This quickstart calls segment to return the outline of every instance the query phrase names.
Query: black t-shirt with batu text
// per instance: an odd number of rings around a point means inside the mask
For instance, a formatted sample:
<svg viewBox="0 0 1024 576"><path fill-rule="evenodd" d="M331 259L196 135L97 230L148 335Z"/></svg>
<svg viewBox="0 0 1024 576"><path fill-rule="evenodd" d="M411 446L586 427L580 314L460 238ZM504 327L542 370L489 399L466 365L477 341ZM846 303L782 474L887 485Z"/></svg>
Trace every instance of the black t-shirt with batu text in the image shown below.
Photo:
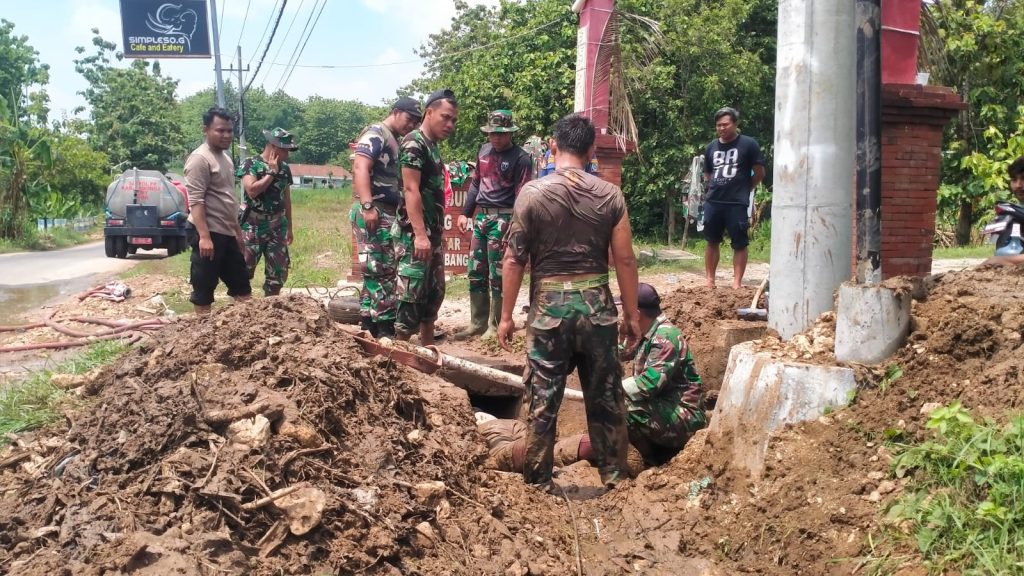
<svg viewBox="0 0 1024 576"><path fill-rule="evenodd" d="M765 165L765 160L758 144L753 138L739 134L736 139L724 144L717 138L707 145L704 156L704 169L710 176L706 197L707 201L723 204L731 204L748 205L752 186L752 172L755 165Z"/></svg>

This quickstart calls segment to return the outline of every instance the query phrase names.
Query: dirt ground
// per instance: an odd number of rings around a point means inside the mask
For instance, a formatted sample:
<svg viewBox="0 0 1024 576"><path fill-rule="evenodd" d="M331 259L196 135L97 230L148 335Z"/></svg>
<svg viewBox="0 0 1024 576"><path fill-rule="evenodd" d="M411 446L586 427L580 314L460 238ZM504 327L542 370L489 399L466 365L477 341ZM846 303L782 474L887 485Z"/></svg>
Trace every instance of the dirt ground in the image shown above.
<svg viewBox="0 0 1024 576"><path fill-rule="evenodd" d="M518 476L483 470L483 451L466 394L441 380L360 355L314 301L295 296L226 307L208 320L181 319L97 377L82 405L57 427L24 436L0 454L0 572L27 574L210 574L219 573L518 574L602 574L860 574L865 557L890 551L909 558L901 574L919 574L911 545L876 550L885 507L904 487L890 472L891 440L923 439L928 408L957 399L977 414L1000 419L1024 403L1024 360L1020 348L1024 331L1024 271L1004 269L952 271L929 278L913 304L912 332L906 345L880 366L858 366L860 389L852 406L782 432L771 441L765 475L756 481L731 466L730 439L698 434L678 457L607 494L597 488L596 472L583 462L560 471L555 495L524 486ZM734 320L736 308L749 306L753 288L707 290L682 275L661 288L666 311L684 330L709 391L720 387L725 357L714 328ZM758 346L795 359L828 363L835 319L825 315L809 333L784 344L766 336ZM247 446L229 430L221 411L262 404L271 431L263 446ZM257 507L256 503L288 485L323 508L304 517L320 519L308 533L295 534L294 497ZM523 351L510 354L476 340L464 346L448 342L441 349L468 352L511 371L523 365ZM582 406L566 401L560 416L560 434L586 429ZM886 366L900 365L904 376L879 388Z"/></svg>

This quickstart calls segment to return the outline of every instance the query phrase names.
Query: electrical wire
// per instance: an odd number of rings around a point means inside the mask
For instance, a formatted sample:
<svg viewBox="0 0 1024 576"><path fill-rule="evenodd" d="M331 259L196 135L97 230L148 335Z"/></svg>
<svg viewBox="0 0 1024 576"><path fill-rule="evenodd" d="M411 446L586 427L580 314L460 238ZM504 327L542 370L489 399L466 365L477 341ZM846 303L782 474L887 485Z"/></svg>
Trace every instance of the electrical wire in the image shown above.
<svg viewBox="0 0 1024 576"><path fill-rule="evenodd" d="M236 46L240 46L241 39L244 33L250 8L251 6L252 0L248 0L246 9L245 14L238 39L236 42ZM238 63L241 65L241 62Z"/></svg>
<svg viewBox="0 0 1024 576"><path fill-rule="evenodd" d="M223 31L224 21L225 8L227 0L222 0L221 8L220 13L220 19L218 23L218 30L217 32L218 38L221 37Z"/></svg>
<svg viewBox="0 0 1024 576"><path fill-rule="evenodd" d="M299 6L292 18L284 35L284 40L280 42L273 58L272 57L273 62L277 60L282 48L290 36L290 32L303 6L305 0L300 0ZM265 75L265 77L269 74L269 70Z"/></svg>
<svg viewBox="0 0 1024 576"><path fill-rule="evenodd" d="M259 53L270 27L272 19L267 18L264 30L261 35L261 37L256 46L252 54L249 59L250 62L254 61L256 57ZM275 0L274 8L270 11L271 13L277 9L277 5L280 0Z"/></svg>
<svg viewBox="0 0 1024 576"><path fill-rule="evenodd" d="M304 36L306 36L307 32L310 28L310 24L313 19L314 13L317 13L317 5L320 0L314 0L314 3L310 13L304 26L298 37L298 39L288 60L288 66L285 67L280 77L275 91L280 90L282 85L291 65L296 61L296 56L303 41Z"/></svg>
<svg viewBox="0 0 1024 576"><path fill-rule="evenodd" d="M251 75L248 83L243 91L243 94L248 91L252 84L258 74L275 36L278 26L280 22L288 0L282 0L281 5L269 38L264 48L263 54L261 56L254 73Z"/></svg>
<svg viewBox="0 0 1024 576"><path fill-rule="evenodd" d="M284 80L279 89L283 90L287 84L295 70L297 64L303 53L305 48L315 29L328 0L323 0L319 11L303 43L287 76Z"/></svg>
<svg viewBox="0 0 1024 576"><path fill-rule="evenodd" d="M272 66L292 66L302 68L335 69L374 68L421 63L424 59L420 58L415 60L398 61L385 63L365 64L348 64L330 65L310 64L306 65L298 64L275 62L267 63ZM487 44L466 49L442 56L445 59L493 47L499 44L503 44L520 37L531 34L555 24L562 22L563 19L556 19L531 29L509 37Z"/></svg>

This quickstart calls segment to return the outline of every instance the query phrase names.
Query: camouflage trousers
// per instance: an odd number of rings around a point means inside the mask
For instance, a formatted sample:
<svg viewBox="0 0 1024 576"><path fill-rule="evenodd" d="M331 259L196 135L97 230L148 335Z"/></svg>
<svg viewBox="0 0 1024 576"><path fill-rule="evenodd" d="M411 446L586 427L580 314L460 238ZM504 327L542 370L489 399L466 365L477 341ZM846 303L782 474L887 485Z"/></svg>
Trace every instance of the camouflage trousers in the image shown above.
<svg viewBox="0 0 1024 576"><path fill-rule="evenodd" d="M264 263L264 272L265 278L263 286L264 294L270 296L279 294L287 279L290 265L290 258L287 242L288 220L284 214L261 214L252 210L242 226L244 245L244 257L250 281L262 256Z"/></svg>
<svg viewBox="0 0 1024 576"><path fill-rule="evenodd" d="M528 363L525 383L528 404L526 454L523 475L528 483L543 483L551 480L558 413L564 392L566 378L574 369L578 369L583 392L594 463L605 483L615 482L625 477L628 440L623 391L621 384L622 369L617 352L617 311L608 285L593 288L565 291L538 291L532 302L528 323Z"/></svg>
<svg viewBox="0 0 1024 576"><path fill-rule="evenodd" d="M502 296L502 261L505 245L505 234L512 216L511 214L487 214L480 212L475 217L470 249L470 259L468 270L469 288L470 292L482 293L487 291L489 285L492 296Z"/></svg>
<svg viewBox="0 0 1024 576"><path fill-rule="evenodd" d="M360 315L375 322L395 321L396 311L395 295L396 291L396 270L397 262L391 229L397 216L378 209L378 228L371 234L366 228L360 205L354 202L350 214L350 220L355 237L359 267L363 280L360 296Z"/></svg>
<svg viewBox="0 0 1024 576"><path fill-rule="evenodd" d="M416 333L422 323L435 322L445 294L444 257L443 245L431 243L431 253L428 259L424 261L414 259L414 233L410 230L403 229L396 223L393 227L392 233L395 238L395 254L398 262L396 292L397 302L395 329L402 334Z"/></svg>
<svg viewBox="0 0 1024 576"><path fill-rule="evenodd" d="M677 404L666 411L642 405L636 402L630 402L627 398L627 420L630 443L637 448L650 465L660 465L666 463L683 448L694 432L706 426L706 418L703 410L690 409Z"/></svg>

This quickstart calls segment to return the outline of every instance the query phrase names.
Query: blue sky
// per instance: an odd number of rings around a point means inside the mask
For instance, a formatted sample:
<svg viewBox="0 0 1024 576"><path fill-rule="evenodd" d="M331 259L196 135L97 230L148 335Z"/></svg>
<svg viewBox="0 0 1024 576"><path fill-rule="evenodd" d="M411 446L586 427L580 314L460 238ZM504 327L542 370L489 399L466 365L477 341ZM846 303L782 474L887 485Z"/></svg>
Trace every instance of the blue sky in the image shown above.
<svg viewBox="0 0 1024 576"><path fill-rule="evenodd" d="M395 90L419 75L423 66L412 51L426 41L428 35L446 27L454 14L454 0L326 0L327 4L284 90L301 99L313 94L342 99L353 99L373 104L394 98ZM27 35L42 62L50 65L51 79L47 89L51 99L51 119L57 119L85 102L76 92L84 88L84 80L74 71L75 46L83 46L92 54L90 28L98 28L105 39L121 44L121 29L118 0L4 0L3 18L14 23L16 35ZM220 46L226 68L235 57L240 38L243 62L255 71L257 45L269 21L276 15L276 0L217 0L218 12L224 11ZM271 92L278 86L304 26L318 0L289 0L279 28L256 82ZM179 80L178 96L186 96L214 83L213 58L188 60L161 60L162 72ZM340 65L352 68L322 69L301 65ZM473 0L469 3L497 4L497 0Z"/></svg>

